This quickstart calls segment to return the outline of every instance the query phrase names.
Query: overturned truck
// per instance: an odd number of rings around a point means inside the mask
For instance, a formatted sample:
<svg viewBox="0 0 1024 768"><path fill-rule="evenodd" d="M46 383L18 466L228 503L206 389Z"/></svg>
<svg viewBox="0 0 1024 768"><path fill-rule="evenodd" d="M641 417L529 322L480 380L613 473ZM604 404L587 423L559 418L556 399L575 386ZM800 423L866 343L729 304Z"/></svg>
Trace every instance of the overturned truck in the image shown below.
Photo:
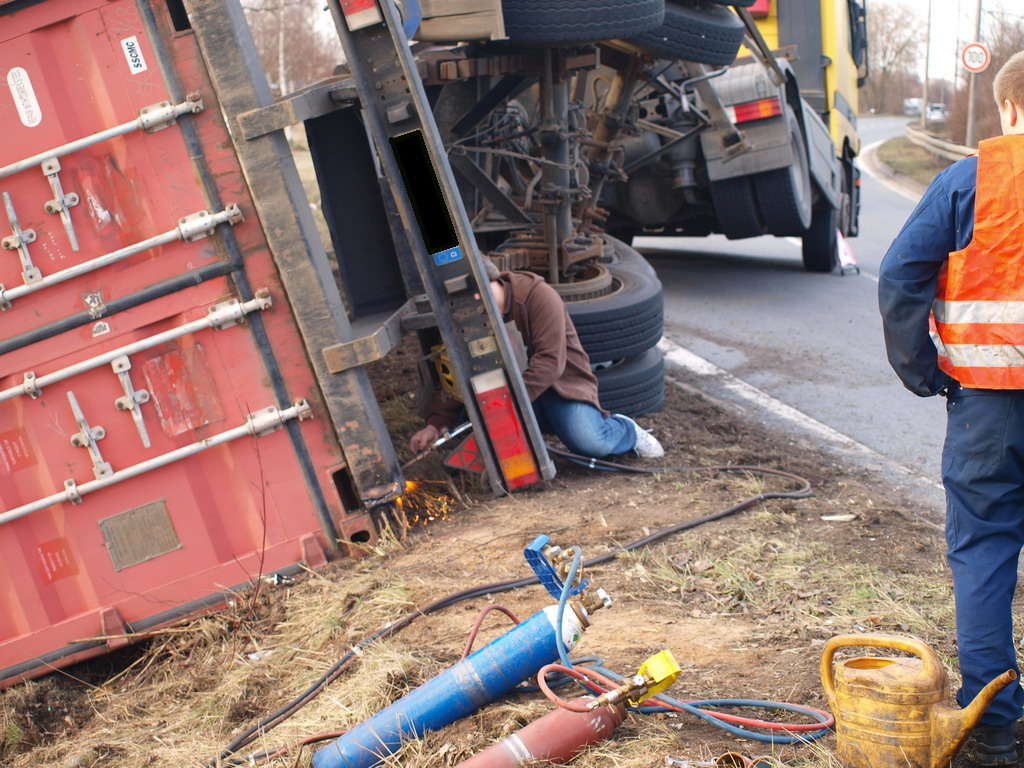
<svg viewBox="0 0 1024 768"><path fill-rule="evenodd" d="M790 56L774 57L745 8L699 2L579 0L396 4L388 0L327 2L348 61L333 76L293 93L273 95L238 0L0 0L0 130L0 190L9 231L0 254L0 553L0 685L10 684L144 638L152 630L222 603L241 585L319 565L373 543L384 529L401 535L404 474L365 368L414 333L425 361L443 357L443 366L421 365L424 391L444 376L461 396L474 429L459 453L500 494L548 479L555 473L497 308L484 286L482 259L542 274L564 298L596 371L604 407L636 416L657 410L663 403L662 290L656 274L627 241L641 232L802 235L809 269L832 267L831 230L856 233L855 145L838 154L818 146L823 119L800 94ZM319 235L285 132L301 123L309 143L328 237ZM746 40L752 61L727 69Z"/></svg>

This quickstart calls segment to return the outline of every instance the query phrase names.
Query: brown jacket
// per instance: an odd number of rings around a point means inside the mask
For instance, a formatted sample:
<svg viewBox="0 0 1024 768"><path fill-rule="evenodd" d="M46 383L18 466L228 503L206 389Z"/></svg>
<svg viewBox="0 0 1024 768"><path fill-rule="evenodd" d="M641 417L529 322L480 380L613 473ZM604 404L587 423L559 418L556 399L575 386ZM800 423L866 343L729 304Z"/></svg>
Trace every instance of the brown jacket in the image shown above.
<svg viewBox="0 0 1024 768"><path fill-rule="evenodd" d="M523 338L528 358L526 369L522 373L528 396L532 402L550 387L566 399L590 403L606 414L599 404L596 378L590 368L589 358L584 350L562 299L556 291L539 276L532 273L515 271L501 273L500 280L505 288L505 305L501 308L503 319L513 321ZM461 406L457 401L442 399L438 392L428 411L426 422L440 428L450 428L456 424Z"/></svg>

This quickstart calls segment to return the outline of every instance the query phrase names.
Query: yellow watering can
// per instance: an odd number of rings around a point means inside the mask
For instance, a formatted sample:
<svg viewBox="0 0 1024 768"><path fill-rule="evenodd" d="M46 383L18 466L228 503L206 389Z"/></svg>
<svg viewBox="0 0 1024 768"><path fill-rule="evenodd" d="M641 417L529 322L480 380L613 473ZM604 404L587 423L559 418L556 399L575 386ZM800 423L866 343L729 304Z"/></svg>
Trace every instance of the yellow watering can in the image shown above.
<svg viewBox="0 0 1024 768"><path fill-rule="evenodd" d="M936 652L915 638L887 635L843 635L834 637L826 643L821 660L821 681L836 722L837 751L840 761L852 768L946 768L995 695L1018 677L1012 669L990 682L964 710L949 706L949 680ZM916 657L860 657L833 664L834 652L843 647L873 647L906 651Z"/></svg>

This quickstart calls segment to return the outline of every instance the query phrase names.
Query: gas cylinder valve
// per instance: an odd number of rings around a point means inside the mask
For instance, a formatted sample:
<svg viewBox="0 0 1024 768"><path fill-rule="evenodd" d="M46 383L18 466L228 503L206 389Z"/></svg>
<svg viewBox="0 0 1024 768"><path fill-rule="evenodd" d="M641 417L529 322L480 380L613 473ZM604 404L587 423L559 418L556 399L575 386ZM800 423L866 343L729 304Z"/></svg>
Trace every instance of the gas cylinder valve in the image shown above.
<svg viewBox="0 0 1024 768"><path fill-rule="evenodd" d="M585 610L590 614L599 609L604 608L610 608L613 603L612 599L604 588L598 588L595 590L586 592L581 597L580 601Z"/></svg>
<svg viewBox="0 0 1024 768"><path fill-rule="evenodd" d="M647 659L641 666L636 674L625 679L621 685L613 690L603 694L586 705L588 709L596 709L604 706L615 705L627 700L634 705L659 694L673 684L682 671L670 650L666 649Z"/></svg>

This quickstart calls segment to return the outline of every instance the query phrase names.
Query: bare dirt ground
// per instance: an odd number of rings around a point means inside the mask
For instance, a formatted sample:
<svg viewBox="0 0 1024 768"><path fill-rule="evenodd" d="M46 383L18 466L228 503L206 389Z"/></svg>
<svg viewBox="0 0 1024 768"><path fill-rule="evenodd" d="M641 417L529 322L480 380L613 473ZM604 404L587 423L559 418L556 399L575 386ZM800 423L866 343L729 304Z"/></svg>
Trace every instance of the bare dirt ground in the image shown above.
<svg viewBox="0 0 1024 768"><path fill-rule="evenodd" d="M477 481L462 475L449 479L437 460L428 459L409 471L421 484L408 498L411 517L437 519L413 528L403 543L385 542L359 559L343 559L290 584L263 586L214 616L192 621L127 651L0 693L0 764L14 768L45 765L70 768L204 765L240 732L293 699L353 646L417 606L468 587L530 575L521 549L540 533L563 545L578 544L589 559L676 523L720 511L764 491L794 491L794 483L754 472L607 473L559 463L558 477L538 488L504 498L491 498ZM741 421L670 381L664 411L641 419L667 447L666 465L759 465L798 474L812 482L812 497L771 500L623 555L587 573L616 603L596 614L575 653L600 655L607 667L629 675L651 654L669 647L684 671L669 693L678 699L739 698L780 700L827 709L818 672L822 644L835 634L874 632L916 634L937 650L954 676L955 655L951 601L938 512L906 505L871 478L843 470L819 448ZM540 586L534 586L464 602L422 617L386 641L364 648L352 668L284 723L239 751L242 756L274 750L315 734L350 727L459 659L477 611L498 602L525 618L553 602ZM750 755L772 754L785 766L835 766L833 735L811 745L778 747L732 736L689 715L630 716L613 738L575 760L581 768L661 766L667 756L705 761L730 750ZM387 764L419 768L454 765L552 708L539 694L512 695L402 751ZM401 443L416 426L403 385L394 376L379 383ZM311 750L296 748L264 765L308 766ZM508 621L492 612L476 646L507 630Z"/></svg>

